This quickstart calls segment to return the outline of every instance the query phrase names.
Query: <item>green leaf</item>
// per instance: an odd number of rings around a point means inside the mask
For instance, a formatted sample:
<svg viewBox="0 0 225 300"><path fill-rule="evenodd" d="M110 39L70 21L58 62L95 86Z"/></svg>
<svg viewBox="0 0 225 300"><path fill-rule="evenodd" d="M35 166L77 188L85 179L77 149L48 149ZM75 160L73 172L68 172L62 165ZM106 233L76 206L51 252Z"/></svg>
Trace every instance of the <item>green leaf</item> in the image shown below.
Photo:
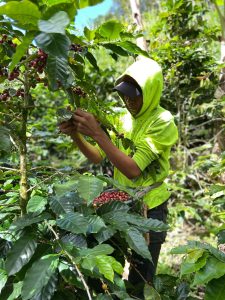
<svg viewBox="0 0 225 300"><path fill-rule="evenodd" d="M69 72L67 59L66 59L63 57L62 57L50 55L48 57L46 68L46 70L50 86L51 89L53 90L57 90L59 86L57 82L61 82L62 85L66 87L67 83L67 80L69 76Z"/></svg>
<svg viewBox="0 0 225 300"><path fill-rule="evenodd" d="M111 254L114 250L110 245L106 244L100 244L102 245L98 245L93 248L81 249L79 251L79 256L83 257L90 257L90 256L94 257L100 255L107 255Z"/></svg>
<svg viewBox="0 0 225 300"><path fill-rule="evenodd" d="M225 276L223 276L218 279L214 279L208 283L208 284L206 287L204 300L224 300L225 290Z"/></svg>
<svg viewBox="0 0 225 300"><path fill-rule="evenodd" d="M188 274L193 273L201 269L206 264L208 256L208 254L207 252L203 252L205 253L195 261L189 261L190 257L188 255L184 262L183 261L181 265L181 269L180 271L182 277L184 274Z"/></svg>
<svg viewBox="0 0 225 300"><path fill-rule="evenodd" d="M225 264L214 257L210 256L212 257L209 257L206 263L206 265L195 274L193 285L198 285L207 283L213 279L221 277L225 274Z"/></svg>
<svg viewBox="0 0 225 300"><path fill-rule="evenodd" d="M61 238L61 241L66 244L71 244L77 248L87 248L87 243L86 238L82 235L74 234L68 233L70 234L67 234Z"/></svg>
<svg viewBox="0 0 225 300"><path fill-rule="evenodd" d="M38 23L39 30L46 33L54 33L65 34L65 30L66 26L70 23L70 20L66 12L62 11L59 11L49 19L47 20L40 20Z"/></svg>
<svg viewBox="0 0 225 300"><path fill-rule="evenodd" d="M86 200L88 204L92 203L93 200L100 195L100 194L103 190L104 185L102 181L97 178L93 176L83 175L82 177L81 175L78 181L78 185L77 189L79 193L80 196Z"/></svg>
<svg viewBox="0 0 225 300"><path fill-rule="evenodd" d="M105 228L106 226L104 222L99 216L94 215L90 215L85 218L88 220L88 231L86 232L91 233L95 233L99 232L102 228Z"/></svg>
<svg viewBox="0 0 225 300"><path fill-rule="evenodd" d="M107 49L111 50L112 52L117 54L121 56L127 56L129 55L128 51L125 50L121 47L115 44L111 43L103 43L102 46Z"/></svg>
<svg viewBox="0 0 225 300"><path fill-rule="evenodd" d="M61 217L63 218L57 220L56 222L59 227L61 228L69 231L76 234L83 233L85 234L87 232L88 228L88 223L84 216L83 215L76 212L75 213L71 212L66 214Z"/></svg>
<svg viewBox="0 0 225 300"><path fill-rule="evenodd" d="M51 300L54 293L57 288L58 274L55 272L56 273L52 274L47 283L41 290L41 291L33 296L31 300Z"/></svg>
<svg viewBox="0 0 225 300"><path fill-rule="evenodd" d="M44 197L37 195L35 195L31 197L28 203L27 207L27 211L30 212L40 212L40 213L44 210L47 203L47 199Z"/></svg>
<svg viewBox="0 0 225 300"><path fill-rule="evenodd" d="M95 239L99 242L97 243L102 243L109 239L110 238L115 234L116 230L112 228L109 226L106 227L108 228L104 228L101 230L96 234L95 235Z"/></svg>
<svg viewBox="0 0 225 300"><path fill-rule="evenodd" d="M8 300L13 300L18 299L21 294L22 287L23 285L23 281L19 281L19 282L13 284L13 291L7 299Z"/></svg>
<svg viewBox="0 0 225 300"><path fill-rule="evenodd" d="M95 36L95 30L91 30L85 26L84 29L84 34L88 41L90 41L94 40Z"/></svg>
<svg viewBox="0 0 225 300"><path fill-rule="evenodd" d="M55 60L56 59L55 55L60 60L64 58L64 60L67 59L69 50L70 42L69 38L65 35L58 33L40 33L35 39L36 42L39 48L40 48L50 55L50 59L54 56ZM48 61L49 63L49 59L48 57Z"/></svg>
<svg viewBox="0 0 225 300"><path fill-rule="evenodd" d="M108 260L108 256L104 255L98 255L100 256L96 256L95 261L100 273L104 275L104 277L113 282L114 276L114 272L111 264L109 258Z"/></svg>
<svg viewBox="0 0 225 300"><path fill-rule="evenodd" d="M68 181L67 182L58 184L54 184L54 190L57 196L59 196L59 197L71 191L75 191L77 189L78 179L80 175L81 174L77 174L74 178L70 178L72 179Z"/></svg>
<svg viewBox="0 0 225 300"><path fill-rule="evenodd" d="M33 237L28 234L27 234L23 236L18 240L17 240L9 252L7 256L6 262L5 265L6 270L9 276L14 274L18 272L23 266L27 264L33 255L36 249L37 245L36 241L33 238Z"/></svg>
<svg viewBox="0 0 225 300"><path fill-rule="evenodd" d="M98 28L100 35L110 40L116 40L120 38L120 33L123 29L123 25L117 21L115 20L111 20L104 23Z"/></svg>
<svg viewBox="0 0 225 300"><path fill-rule="evenodd" d="M50 279L53 275L55 272L58 265L59 260L57 256L55 255L48 255L41 257L38 261L34 262L32 266L27 272L24 279L24 282L22 290L22 298L23 300L27 300L40 293L43 289L48 284Z"/></svg>
<svg viewBox="0 0 225 300"><path fill-rule="evenodd" d="M88 6L92 6L97 4L103 2L103 0L79 0L79 6L80 10L82 8L84 8Z"/></svg>
<svg viewBox="0 0 225 300"><path fill-rule="evenodd" d="M7 281L8 277L5 271L5 270L0 269L0 293L3 287L4 288L5 285Z"/></svg>
<svg viewBox="0 0 225 300"><path fill-rule="evenodd" d="M144 289L144 299L147 300L161 300L161 297L160 294L153 288L154 287L147 284L145 284Z"/></svg>
<svg viewBox="0 0 225 300"><path fill-rule="evenodd" d="M42 221L50 218L51 217L50 214L46 213L40 214L42 215L37 216L36 213L27 213L27 214L23 216L16 219L11 225L9 229L12 231L15 231L20 230L26 227L36 223L40 223Z"/></svg>
<svg viewBox="0 0 225 300"><path fill-rule="evenodd" d="M99 67L98 67L96 58L94 56L91 52L87 52L85 55L85 56L94 68L98 71L99 71Z"/></svg>
<svg viewBox="0 0 225 300"><path fill-rule="evenodd" d="M74 2L74 0L42 0L43 4L44 4L48 7L50 7L61 4L69 3L69 4Z"/></svg>
<svg viewBox="0 0 225 300"><path fill-rule="evenodd" d="M1 126L0 127L0 141L1 139L0 147L0 151L2 151L6 152L6 153L11 151L12 141L11 143L10 137L10 133L9 129L5 128L7 127Z"/></svg>
<svg viewBox="0 0 225 300"><path fill-rule="evenodd" d="M10 64L10 72L12 72L12 71L15 67L20 61L23 56L26 52L29 46L32 42L34 38L35 34L34 32L28 32L23 38L21 44L19 44L16 48L16 52L13 54L11 63Z"/></svg>
<svg viewBox="0 0 225 300"><path fill-rule="evenodd" d="M148 260L152 261L151 255L149 251L145 240L141 233L136 229L134 228L130 228L132 229L127 230L125 236L125 238L129 245L132 250L133 248L133 250L144 258L148 259Z"/></svg>
<svg viewBox="0 0 225 300"><path fill-rule="evenodd" d="M110 201L100 206L97 210L97 214L101 216L105 214L113 212L113 211L118 212L120 211L125 213L129 210L129 206L127 204L123 203L120 201Z"/></svg>
<svg viewBox="0 0 225 300"><path fill-rule="evenodd" d="M122 275L123 271L124 271L122 266L120 262L118 262L115 258L111 256L107 256L108 260L110 263L114 271L121 275Z"/></svg>
<svg viewBox="0 0 225 300"><path fill-rule="evenodd" d="M36 26L38 21L39 18L40 20L41 14L38 8L35 4L30 1L26 0L22 0L24 1L11 1L2 6L0 6L0 14L2 15L6 15L11 18L17 21L21 24L32 24Z"/></svg>
<svg viewBox="0 0 225 300"><path fill-rule="evenodd" d="M75 193L71 192L70 193L66 193L65 195L60 197L54 196L53 195L50 199L50 205L54 213L58 214L56 215L61 215L66 213L73 212L76 201L76 200L78 197L79 196Z"/></svg>
<svg viewBox="0 0 225 300"><path fill-rule="evenodd" d="M128 51L133 54L142 55L148 57L149 57L149 54L145 51L143 50L135 44L130 41L124 41L116 43L117 46L119 46L124 49Z"/></svg>

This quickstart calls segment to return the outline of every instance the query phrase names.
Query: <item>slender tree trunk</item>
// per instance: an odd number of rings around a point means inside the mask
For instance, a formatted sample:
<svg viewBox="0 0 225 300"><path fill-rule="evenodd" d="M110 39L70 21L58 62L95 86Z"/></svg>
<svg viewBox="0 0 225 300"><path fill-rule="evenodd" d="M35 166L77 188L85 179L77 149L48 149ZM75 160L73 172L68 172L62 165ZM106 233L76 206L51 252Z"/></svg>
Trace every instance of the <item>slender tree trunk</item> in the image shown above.
<svg viewBox="0 0 225 300"><path fill-rule="evenodd" d="M27 131L27 126L29 99L30 95L29 94L29 86L28 79L25 74L25 80L24 89L25 93L24 98L24 105L22 109L22 120L20 136L19 155L20 153L20 176L21 174L20 181L20 203L21 213L23 216L26 212L26 209L29 198L28 191L28 187L27 166L27 135L26 137Z"/></svg>
<svg viewBox="0 0 225 300"><path fill-rule="evenodd" d="M224 125L222 121L217 121L215 124L215 143L213 149L213 153L215 153L219 154L224 151L225 151L225 128L222 126ZM222 34L220 44L221 42L221 48L220 46L221 52L221 63L225 63L225 0L224 0L223 11L221 10L216 1L217 0L212 0L213 4L214 4L220 20L221 26L221 32ZM220 98L225 95L225 68L222 68L220 78L219 85L215 94L217 98Z"/></svg>
<svg viewBox="0 0 225 300"><path fill-rule="evenodd" d="M142 19L140 11L140 4L139 0L130 0L130 4L133 18L138 30L142 30L143 28ZM142 49L147 51L147 45L146 41L144 37L141 37L137 39L137 45Z"/></svg>

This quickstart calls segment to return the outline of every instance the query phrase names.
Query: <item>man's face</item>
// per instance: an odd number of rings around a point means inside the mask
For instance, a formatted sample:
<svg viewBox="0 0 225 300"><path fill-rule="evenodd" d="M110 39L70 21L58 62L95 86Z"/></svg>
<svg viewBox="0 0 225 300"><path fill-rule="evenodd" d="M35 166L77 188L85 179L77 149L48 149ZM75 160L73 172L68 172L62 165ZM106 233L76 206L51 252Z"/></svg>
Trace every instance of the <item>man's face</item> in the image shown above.
<svg viewBox="0 0 225 300"><path fill-rule="evenodd" d="M135 98L130 98L129 96L123 95L122 98L127 108L131 114L133 116L137 115L140 111L142 107L143 103L143 99L142 95L134 97Z"/></svg>

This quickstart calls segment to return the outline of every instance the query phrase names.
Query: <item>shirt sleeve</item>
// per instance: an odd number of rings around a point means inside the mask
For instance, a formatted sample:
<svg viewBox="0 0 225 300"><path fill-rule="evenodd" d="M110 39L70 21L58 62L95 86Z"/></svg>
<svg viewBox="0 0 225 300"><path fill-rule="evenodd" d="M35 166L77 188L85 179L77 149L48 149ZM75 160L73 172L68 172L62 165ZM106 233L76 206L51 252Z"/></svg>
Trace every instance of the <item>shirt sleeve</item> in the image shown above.
<svg viewBox="0 0 225 300"><path fill-rule="evenodd" d="M153 161L159 158L162 153L168 151L177 140L178 136L177 128L174 122L172 115L171 114L171 118L164 118L162 116L157 120L148 128L147 132L140 136L139 140L135 144L136 151L132 157L137 164L141 171L142 171Z"/></svg>

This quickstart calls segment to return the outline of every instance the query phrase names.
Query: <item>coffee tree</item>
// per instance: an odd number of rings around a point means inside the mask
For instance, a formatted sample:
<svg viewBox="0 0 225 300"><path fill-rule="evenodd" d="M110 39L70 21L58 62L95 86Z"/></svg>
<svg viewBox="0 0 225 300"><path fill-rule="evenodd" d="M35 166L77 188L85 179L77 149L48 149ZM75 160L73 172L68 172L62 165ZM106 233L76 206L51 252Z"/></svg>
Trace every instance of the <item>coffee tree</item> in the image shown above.
<svg viewBox="0 0 225 300"><path fill-rule="evenodd" d="M76 34L76 27L73 22L77 10L89 5L93 5L102 1L50 1L24 1L8 1L0 7L1 21L0 55L1 61L0 68L0 107L1 111L0 136L1 142L0 151L2 163L0 178L2 185L1 191L0 274L0 283L1 299L96 299L129 299L133 297L128 294L122 277L125 260L129 258L129 248L151 261L151 257L142 234L150 230L166 230L167 226L161 222L141 217L138 212L138 201L133 202L136 196L135 191L128 190L106 177L97 177L90 174L81 174L72 169L68 171L51 168L35 168L35 163L29 160L29 146L31 120L39 105L35 96L34 89L41 91L49 90L64 95L61 104L57 99L55 114L59 114L59 122L71 117L71 113L63 107L67 98L72 110L79 106L97 115L100 123L107 130L115 130L112 123L107 117L109 106L98 101L94 87L88 80L86 65L91 65L100 72L94 53L96 49L104 48L115 60L120 56L149 55L134 44L133 40L139 33L130 32L124 25L115 20L110 20L102 24L96 30L91 30L86 27L82 36ZM114 186L117 190L107 194L101 194L108 186ZM15 168L8 164L6 158L10 155ZM154 290L149 285L146 289Z"/></svg>

